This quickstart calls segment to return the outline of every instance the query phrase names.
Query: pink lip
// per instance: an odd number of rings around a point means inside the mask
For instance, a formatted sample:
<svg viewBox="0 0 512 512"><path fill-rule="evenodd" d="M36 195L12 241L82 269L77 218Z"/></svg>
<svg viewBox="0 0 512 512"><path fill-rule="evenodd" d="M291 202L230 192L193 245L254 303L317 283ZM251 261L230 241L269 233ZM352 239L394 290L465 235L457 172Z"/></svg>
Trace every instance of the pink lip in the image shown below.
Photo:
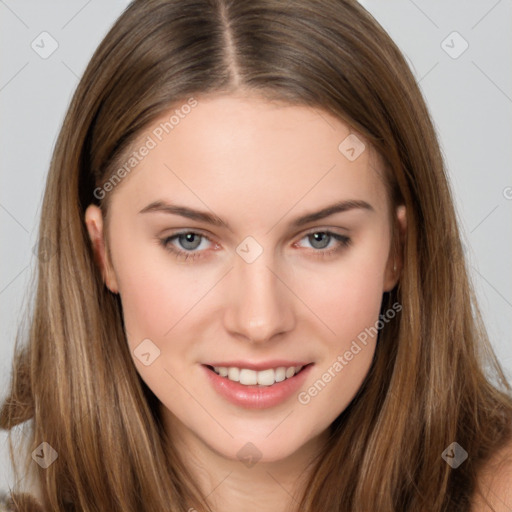
<svg viewBox="0 0 512 512"><path fill-rule="evenodd" d="M264 362L256 363L252 363L248 361L237 360L237 361L207 363L208 366L217 367L231 367L244 368L253 370L258 371L269 369L275 369L279 367L285 367L285 368L301 366L305 366L311 362L307 362L280 360L271 360Z"/></svg>
<svg viewBox="0 0 512 512"><path fill-rule="evenodd" d="M217 374L206 365L201 365L214 389L223 397L232 403L238 406L251 409L260 409L273 407L283 402L295 393L303 384L313 364L309 364L293 377L272 385L260 387L256 385L248 386L230 380ZM253 369L247 366L247 363L228 363L231 366ZM293 364L288 362L285 364L278 363L275 367L284 366L301 366L301 364ZM265 368L273 368L274 362L266 363ZM224 366L224 363L218 366Z"/></svg>

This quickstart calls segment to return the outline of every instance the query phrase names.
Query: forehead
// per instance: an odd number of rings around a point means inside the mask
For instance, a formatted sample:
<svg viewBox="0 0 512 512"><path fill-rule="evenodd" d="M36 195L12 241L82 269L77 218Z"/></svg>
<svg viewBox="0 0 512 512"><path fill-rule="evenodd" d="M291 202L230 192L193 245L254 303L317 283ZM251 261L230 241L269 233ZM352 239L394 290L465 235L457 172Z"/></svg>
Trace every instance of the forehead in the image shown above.
<svg viewBox="0 0 512 512"><path fill-rule="evenodd" d="M123 161L127 163L131 153L136 153L130 170L115 191L112 201L122 196L141 208L151 200L188 196L195 202L199 199L217 204L237 204L242 207L275 208L292 207L293 203L304 200L314 205L344 199L361 199L371 201L377 209L387 209L387 201L381 162L375 151L360 134L353 131L341 120L318 108L274 102L255 96L224 95L224 96L197 97L194 103L184 101L176 104L157 119L140 134Z"/></svg>

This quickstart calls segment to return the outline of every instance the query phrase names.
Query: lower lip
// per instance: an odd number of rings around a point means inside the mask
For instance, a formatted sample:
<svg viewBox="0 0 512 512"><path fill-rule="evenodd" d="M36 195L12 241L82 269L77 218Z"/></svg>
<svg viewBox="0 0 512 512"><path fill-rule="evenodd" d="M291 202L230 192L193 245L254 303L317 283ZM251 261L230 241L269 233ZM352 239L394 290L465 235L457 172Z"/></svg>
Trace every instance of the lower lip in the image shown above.
<svg viewBox="0 0 512 512"><path fill-rule="evenodd" d="M286 400L298 390L304 382L313 364L308 364L299 373L292 377L281 382L268 386L258 386L254 385L248 386L230 380L226 377L222 377L206 366L202 365L206 374L214 388L218 393L230 402L238 406L253 409L258 409L269 408L278 405Z"/></svg>

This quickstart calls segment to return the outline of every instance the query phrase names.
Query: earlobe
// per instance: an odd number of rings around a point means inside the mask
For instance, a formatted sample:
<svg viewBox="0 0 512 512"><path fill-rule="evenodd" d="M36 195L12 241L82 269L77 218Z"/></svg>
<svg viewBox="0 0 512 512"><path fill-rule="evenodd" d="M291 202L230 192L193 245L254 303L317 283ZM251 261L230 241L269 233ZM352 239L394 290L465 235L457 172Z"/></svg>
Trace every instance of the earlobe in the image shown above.
<svg viewBox="0 0 512 512"><path fill-rule="evenodd" d="M118 286L113 269L108 257L104 241L103 220L103 215L101 210L98 206L90 204L87 208L85 214L85 221L89 236L91 241L96 262L101 272L104 281L107 287L114 293L118 293Z"/></svg>
<svg viewBox="0 0 512 512"><path fill-rule="evenodd" d="M406 231L407 225L406 208L403 204L396 208L396 212L394 232L394 247L391 248L388 259L385 272L384 289L385 292L389 292L395 287L399 280L403 267L403 252L405 241Z"/></svg>

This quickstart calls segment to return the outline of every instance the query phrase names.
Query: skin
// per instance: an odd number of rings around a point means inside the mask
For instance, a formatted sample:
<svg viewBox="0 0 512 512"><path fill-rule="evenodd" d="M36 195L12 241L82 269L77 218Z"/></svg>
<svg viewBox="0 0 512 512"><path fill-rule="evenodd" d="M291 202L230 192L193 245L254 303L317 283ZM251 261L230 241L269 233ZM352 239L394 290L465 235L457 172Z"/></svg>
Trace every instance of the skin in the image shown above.
<svg viewBox="0 0 512 512"><path fill-rule="evenodd" d="M512 441L509 441L498 450L484 466L481 470L477 478L478 483L473 498L471 512L510 512L512 509Z"/></svg>
<svg viewBox="0 0 512 512"><path fill-rule="evenodd" d="M256 96L238 94L198 98L198 105L110 192L108 233L99 207L88 206L85 219L107 287L121 297L130 353L139 374L160 400L166 428L215 511L294 511L293 495L299 496L296 486L307 474L307 464L325 442L329 425L345 409L362 384L372 361L376 339L369 338L366 345L306 406L298 402L296 394L276 407L249 410L229 403L212 388L201 365L216 360L242 359L257 362L274 358L315 362L302 390L307 390L350 346L360 333L377 323L383 293L396 286L402 263L391 243L390 212L394 215L400 234L405 234L406 219L404 206L391 212L383 180L381 163L369 145L355 161L349 161L337 148L350 132L348 126L326 112L306 107L273 103ZM230 224L231 230L163 212L138 213L157 199L216 214ZM342 200L362 200L371 204L373 211L353 208L294 229L290 223L296 218ZM196 249L176 238L168 244L182 251L202 252L202 257L185 261L164 248L158 240L185 230L205 235ZM249 235L264 249L258 258L250 264L237 254L236 247ZM160 355L147 367L132 353L144 339L149 339L160 349ZM242 464L236 453L249 441L258 448L262 458L251 468ZM322 242L308 235L327 231L351 237L351 244L344 248L333 237ZM141 142L170 114L166 114L139 137ZM340 246L339 250L323 258L319 254Z"/></svg>

